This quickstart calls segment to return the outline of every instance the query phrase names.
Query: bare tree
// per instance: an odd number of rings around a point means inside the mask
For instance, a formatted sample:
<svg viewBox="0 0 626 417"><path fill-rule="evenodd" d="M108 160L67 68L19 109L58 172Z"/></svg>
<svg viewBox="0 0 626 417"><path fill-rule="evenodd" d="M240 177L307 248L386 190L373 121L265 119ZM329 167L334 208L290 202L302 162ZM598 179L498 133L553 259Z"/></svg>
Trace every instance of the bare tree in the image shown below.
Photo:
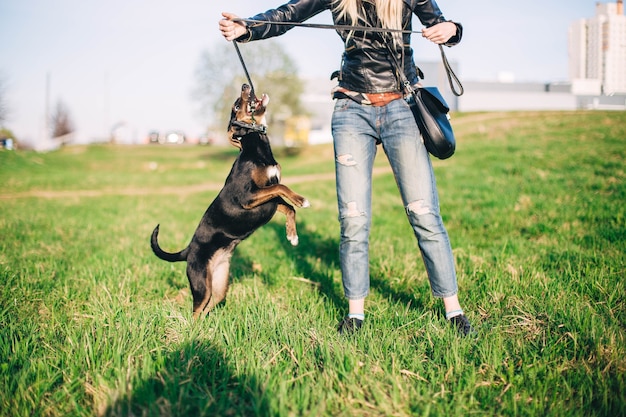
<svg viewBox="0 0 626 417"><path fill-rule="evenodd" d="M252 44L240 44L239 48L253 83L255 93L259 96L265 92L271 97L267 119L269 124L284 122L288 117L305 114L300 99L303 89L303 85L297 74L296 66L292 59L276 41L271 40ZM197 87L193 96L201 103L201 111L212 119L219 121L215 127L226 130L232 104L240 93L242 83L248 83L245 72L232 43L223 43L213 49L204 52L196 69Z"/></svg>
<svg viewBox="0 0 626 417"><path fill-rule="evenodd" d="M63 102L59 100L55 108L51 118L52 126L52 137L56 138L62 136L72 133L74 130L74 126L71 120L68 108Z"/></svg>
<svg viewBox="0 0 626 417"><path fill-rule="evenodd" d="M6 100L6 91L5 82L0 77L0 126L2 126L6 121L8 117L8 106Z"/></svg>

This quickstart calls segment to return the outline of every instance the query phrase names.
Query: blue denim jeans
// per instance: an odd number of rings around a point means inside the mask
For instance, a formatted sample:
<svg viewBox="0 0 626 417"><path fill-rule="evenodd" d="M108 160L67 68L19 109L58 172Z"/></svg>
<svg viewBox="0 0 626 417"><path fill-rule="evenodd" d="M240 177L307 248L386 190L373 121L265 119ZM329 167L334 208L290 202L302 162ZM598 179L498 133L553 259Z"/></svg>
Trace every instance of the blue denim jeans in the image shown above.
<svg viewBox="0 0 626 417"><path fill-rule="evenodd" d="M436 183L430 159L407 102L401 98L383 106L361 105L350 99L337 99L332 118L332 131L334 142L337 193L340 227L340 261L344 291L346 298L357 300L368 296L370 286L369 263L369 238L372 215L372 177L373 165L377 151L377 144L381 144L392 169L410 223L416 237L427 272L433 297L448 297L457 294L457 282L454 261L448 235L441 218Z"/></svg>

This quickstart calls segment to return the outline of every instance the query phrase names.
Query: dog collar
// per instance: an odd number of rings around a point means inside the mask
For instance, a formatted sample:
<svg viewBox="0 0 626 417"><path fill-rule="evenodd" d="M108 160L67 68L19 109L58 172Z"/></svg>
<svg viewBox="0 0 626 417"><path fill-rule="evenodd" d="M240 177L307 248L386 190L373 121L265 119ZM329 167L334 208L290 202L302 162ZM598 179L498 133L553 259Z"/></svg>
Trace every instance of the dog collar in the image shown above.
<svg viewBox="0 0 626 417"><path fill-rule="evenodd" d="M243 129L246 129L250 131L258 132L264 134L266 133L266 126L261 124L250 124L239 121L236 121L232 122L232 126L233 125Z"/></svg>

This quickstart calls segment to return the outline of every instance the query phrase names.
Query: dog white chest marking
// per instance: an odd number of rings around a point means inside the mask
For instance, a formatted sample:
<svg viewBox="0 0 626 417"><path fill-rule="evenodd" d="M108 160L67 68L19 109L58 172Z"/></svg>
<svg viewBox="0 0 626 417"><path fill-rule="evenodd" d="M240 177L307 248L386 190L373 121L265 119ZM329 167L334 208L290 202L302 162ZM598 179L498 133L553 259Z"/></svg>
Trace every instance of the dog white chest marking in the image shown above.
<svg viewBox="0 0 626 417"><path fill-rule="evenodd" d="M267 169L267 177L270 178L276 178L280 183L280 174L281 176L280 170L278 166L274 165L275 166L268 166Z"/></svg>

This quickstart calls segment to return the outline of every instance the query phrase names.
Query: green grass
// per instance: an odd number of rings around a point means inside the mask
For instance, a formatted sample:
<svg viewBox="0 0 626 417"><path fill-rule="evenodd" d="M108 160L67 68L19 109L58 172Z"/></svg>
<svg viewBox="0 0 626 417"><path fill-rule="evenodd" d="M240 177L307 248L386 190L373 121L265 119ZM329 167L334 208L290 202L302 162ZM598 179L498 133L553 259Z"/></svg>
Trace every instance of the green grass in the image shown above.
<svg viewBox="0 0 626 417"><path fill-rule="evenodd" d="M377 161L371 253L372 295L367 299L367 324L356 337L339 337L335 329L346 308L338 265L338 228L331 145L310 147L297 156L279 155L285 183L311 200L312 208L298 211L300 245L294 248L285 240L284 219L280 214L238 247L232 261L230 292L225 303L199 323L191 320L191 299L182 263L169 265L152 255L148 242L153 227L160 222L162 247L172 250L185 247L204 210L220 188L236 155L236 149L200 147L114 146L69 147L49 154L0 151L0 416L172 415L261 416L323 415L368 416L444 415L611 416L626 415L626 290L626 112L457 113L453 119L458 139L457 155L447 161L435 161L442 211L454 247L462 303L481 335L477 342L458 338L446 324L440 302L432 298L426 275L393 180L383 156Z"/></svg>

